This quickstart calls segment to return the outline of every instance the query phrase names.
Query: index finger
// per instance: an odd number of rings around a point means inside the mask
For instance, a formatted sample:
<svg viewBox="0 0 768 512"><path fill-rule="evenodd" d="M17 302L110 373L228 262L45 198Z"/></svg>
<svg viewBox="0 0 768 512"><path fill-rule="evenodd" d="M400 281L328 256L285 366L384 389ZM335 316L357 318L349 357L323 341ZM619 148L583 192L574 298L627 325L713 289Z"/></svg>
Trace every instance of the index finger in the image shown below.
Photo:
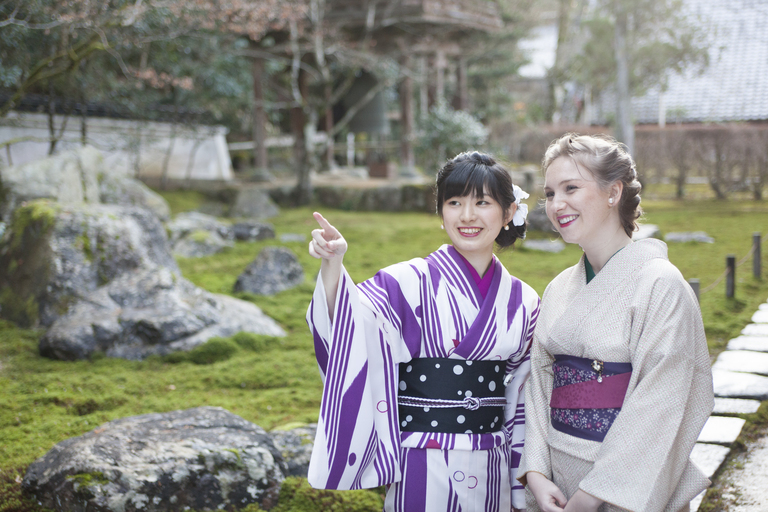
<svg viewBox="0 0 768 512"><path fill-rule="evenodd" d="M318 212L314 212L313 215L315 219L324 230L332 230L334 229L332 225Z"/></svg>

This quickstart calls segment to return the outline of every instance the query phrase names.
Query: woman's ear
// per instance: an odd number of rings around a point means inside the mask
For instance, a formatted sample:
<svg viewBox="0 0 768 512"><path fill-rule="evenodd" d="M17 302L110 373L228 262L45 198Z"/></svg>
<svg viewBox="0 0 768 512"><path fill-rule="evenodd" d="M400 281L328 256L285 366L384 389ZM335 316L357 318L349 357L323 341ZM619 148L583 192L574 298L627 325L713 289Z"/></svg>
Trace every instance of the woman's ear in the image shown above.
<svg viewBox="0 0 768 512"><path fill-rule="evenodd" d="M505 225L509 224L512 220L517 210L518 206L516 203L512 203L507 211L507 213L504 218L504 225Z"/></svg>
<svg viewBox="0 0 768 512"><path fill-rule="evenodd" d="M610 193L609 198L611 201L611 205L618 205L622 196L623 190L623 183L620 181L616 181L610 186L609 191Z"/></svg>

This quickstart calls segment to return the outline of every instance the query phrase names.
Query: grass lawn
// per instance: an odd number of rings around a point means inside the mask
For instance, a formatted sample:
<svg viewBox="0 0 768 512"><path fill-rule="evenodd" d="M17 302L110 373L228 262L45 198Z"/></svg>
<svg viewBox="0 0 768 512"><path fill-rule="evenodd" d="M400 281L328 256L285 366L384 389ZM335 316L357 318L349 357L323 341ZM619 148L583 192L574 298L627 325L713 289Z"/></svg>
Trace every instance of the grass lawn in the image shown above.
<svg viewBox="0 0 768 512"><path fill-rule="evenodd" d="M41 510L30 503L21 504L17 480L28 464L64 439L84 433L105 422L127 416L207 405L221 406L267 429L315 421L322 388L313 355L312 343L304 318L320 263L307 255L306 242L279 242L280 234L295 233L308 234L316 226L310 208L284 209L278 217L272 219L278 239L254 243L237 243L233 249L211 257L178 260L184 276L199 286L216 293L230 293L238 275L263 247L285 245L296 253L305 269L306 279L303 285L272 297L239 295L254 302L286 329L288 336L242 348L229 359L206 365L156 358L135 362L100 357L78 362L59 362L39 357L37 350L39 332L17 328L9 323L0 323L0 485L0 512L15 510ZM768 202L699 200L683 202L661 199L645 201L646 222L656 224L664 231L705 231L716 240L714 244L670 244L670 258L686 278L699 278L703 290L723 273L726 255L733 254L740 260L750 251L753 232L768 233ZM370 278L380 267L426 254L448 241L435 215L411 213L370 213L323 210L324 215L346 236L350 246L345 262L354 281ZM758 281L751 274L752 262L750 258L737 271L736 299L724 298L724 281L700 297L710 351L715 356L750 320L751 315L768 297L768 277ZM540 294L556 274L577 261L581 249L570 245L560 255L515 248L497 254L511 273L530 283ZM194 207L199 199L187 193L165 194L175 211Z"/></svg>

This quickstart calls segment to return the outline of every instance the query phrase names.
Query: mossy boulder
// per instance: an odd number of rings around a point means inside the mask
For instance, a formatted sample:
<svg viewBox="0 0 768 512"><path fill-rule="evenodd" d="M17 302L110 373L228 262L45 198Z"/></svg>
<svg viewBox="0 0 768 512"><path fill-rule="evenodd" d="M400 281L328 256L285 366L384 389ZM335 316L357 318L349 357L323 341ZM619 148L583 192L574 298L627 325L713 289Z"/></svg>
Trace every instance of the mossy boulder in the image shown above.
<svg viewBox="0 0 768 512"><path fill-rule="evenodd" d="M182 277L168 247L165 230L156 215L144 208L97 204L64 205L44 200L29 202L18 208L0 243L0 316L24 326L47 328L40 342L40 353L51 358L70 360L87 358L96 353L131 359L140 359L153 354L163 355L179 350L189 350L214 337L228 337L242 331L271 336L284 336L283 330L252 303L204 291Z"/></svg>
<svg viewBox="0 0 768 512"><path fill-rule="evenodd" d="M200 407L192 409L122 418L102 425L88 433L62 441L29 466L21 486L44 506L57 511L86 510L93 512L141 511L146 512L173 512L187 510L241 509L252 503L269 510L276 504L284 474L284 464L280 453L265 430L219 407Z"/></svg>

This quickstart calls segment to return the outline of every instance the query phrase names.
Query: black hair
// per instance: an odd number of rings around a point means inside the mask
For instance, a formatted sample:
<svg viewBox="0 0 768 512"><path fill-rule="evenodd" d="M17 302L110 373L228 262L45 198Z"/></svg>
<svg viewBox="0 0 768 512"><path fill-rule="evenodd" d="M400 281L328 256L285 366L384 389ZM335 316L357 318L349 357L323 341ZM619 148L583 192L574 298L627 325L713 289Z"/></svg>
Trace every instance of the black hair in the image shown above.
<svg viewBox="0 0 768 512"><path fill-rule="evenodd" d="M500 205L505 216L516 199L514 195L513 186L510 174L504 166L496 161L489 155L475 151L461 153L450 160L438 171L436 179L436 206L437 214L442 218L442 208L445 201L450 198L467 196L482 197L487 193ZM515 226L511 219L508 224L509 230L502 229L494 241L502 248L512 246L517 239L525 239L526 223L521 226Z"/></svg>

